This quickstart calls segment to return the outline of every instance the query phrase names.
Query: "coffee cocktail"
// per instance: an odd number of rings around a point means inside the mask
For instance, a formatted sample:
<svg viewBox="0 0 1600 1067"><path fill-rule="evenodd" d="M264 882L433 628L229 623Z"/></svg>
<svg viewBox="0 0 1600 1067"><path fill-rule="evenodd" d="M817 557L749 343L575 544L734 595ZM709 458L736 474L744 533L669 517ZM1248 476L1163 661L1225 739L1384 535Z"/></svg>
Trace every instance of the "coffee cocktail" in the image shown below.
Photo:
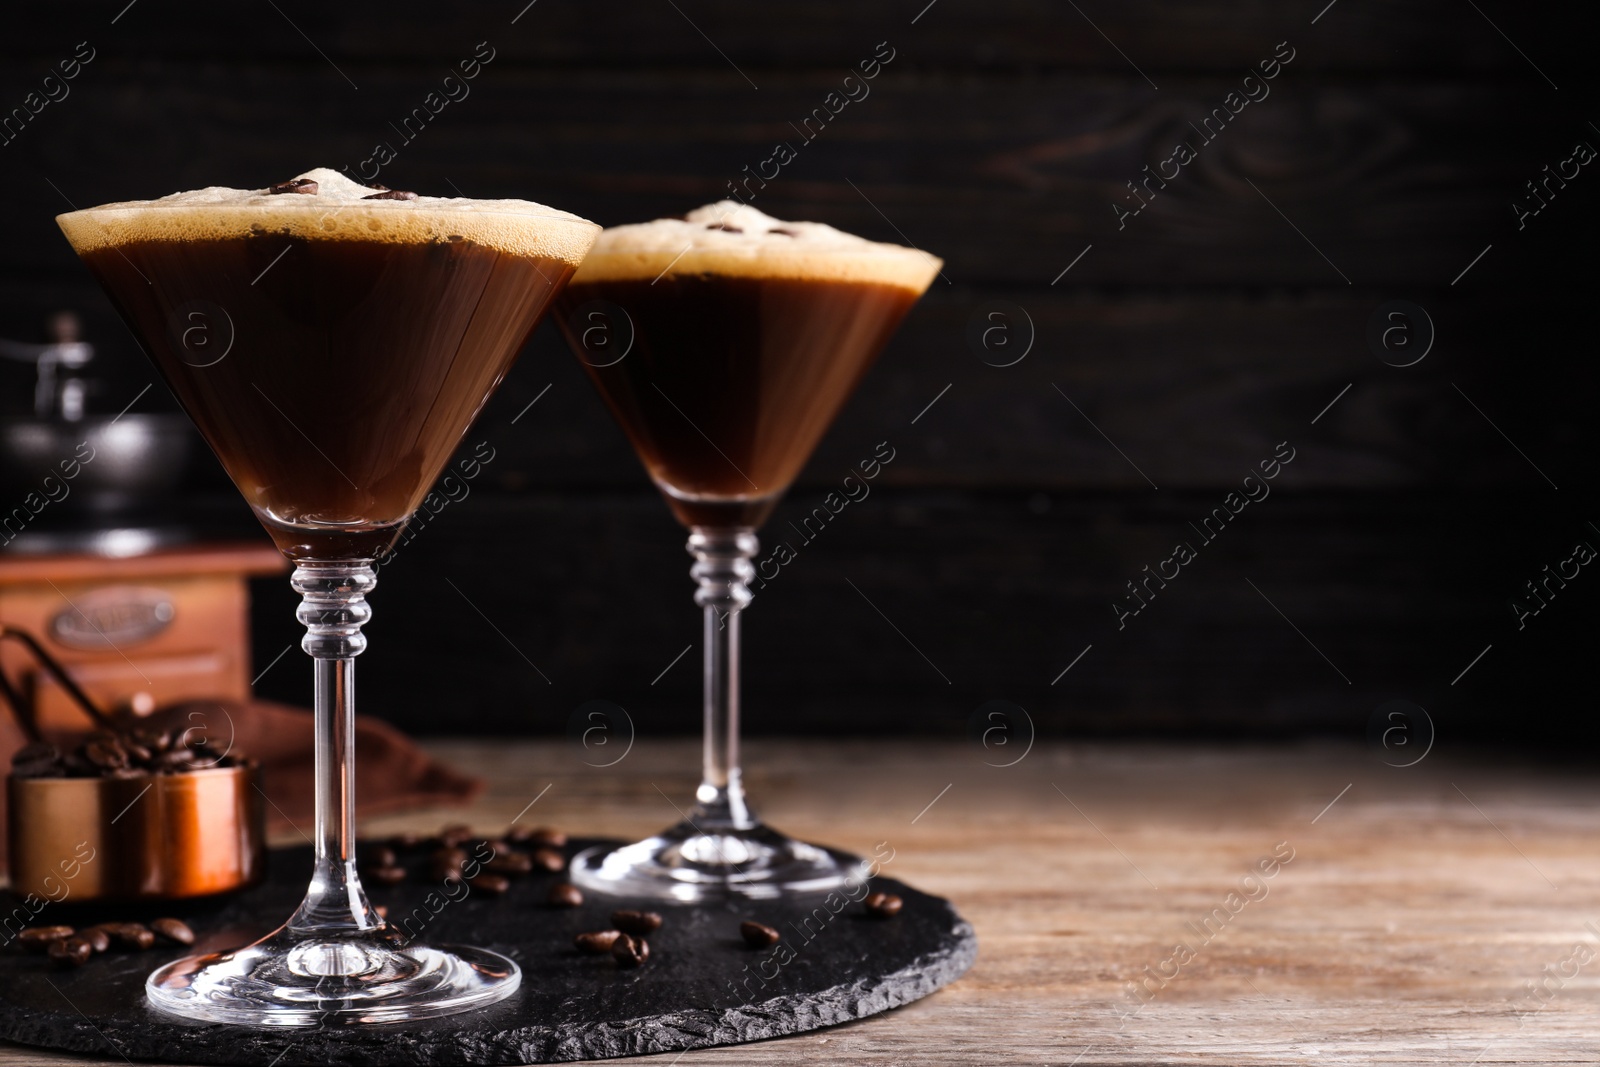
<svg viewBox="0 0 1600 1067"><path fill-rule="evenodd" d="M264 190L210 188L149 201L112 204L60 216L61 228L105 289L283 553L297 565L290 584L304 598L296 617L308 627L301 647L315 659L316 814L313 879L304 901L283 927L250 946L173 961L146 979L147 998L160 1010L204 1021L263 1026L307 1026L406 1021L454 1013L502 999L517 990L521 972L513 961L486 949L421 945L387 924L367 900L356 871L354 843L353 660L365 647L366 597L377 583L372 563L402 530L547 306L585 255L599 227L529 201L434 198L362 186L331 170L316 170Z"/></svg>
<svg viewBox="0 0 1600 1067"><path fill-rule="evenodd" d="M692 900L735 894L760 897L833 889L850 875L850 857L787 837L761 823L745 804L738 759L738 651L740 612L749 602L756 526L767 518L879 351L940 269L940 260L913 249L871 242L820 224L780 222L746 205L724 202L697 209L685 217L606 229L558 303L558 323L680 522L690 528L697 602L704 610L706 760L696 803L683 822L652 838L613 850L592 850L573 859L572 875L582 885L612 893Z"/></svg>

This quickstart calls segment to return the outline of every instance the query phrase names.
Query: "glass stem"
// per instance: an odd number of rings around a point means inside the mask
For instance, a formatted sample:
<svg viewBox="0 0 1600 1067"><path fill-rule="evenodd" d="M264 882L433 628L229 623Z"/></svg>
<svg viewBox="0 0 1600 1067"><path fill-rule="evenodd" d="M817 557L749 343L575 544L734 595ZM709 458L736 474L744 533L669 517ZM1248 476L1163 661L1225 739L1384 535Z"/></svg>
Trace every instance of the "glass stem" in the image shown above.
<svg viewBox="0 0 1600 1067"><path fill-rule="evenodd" d="M367 640L359 631L372 615L365 598L377 583L370 560L345 563L303 562L293 573L290 584L303 598L296 617L308 629L301 648L314 658L315 684L314 723L315 796L314 873L307 896L286 927L291 934L354 934L384 925L366 898L356 868L354 805L354 657L364 651Z"/></svg>
<svg viewBox="0 0 1600 1067"><path fill-rule="evenodd" d="M741 782L739 751L739 677L740 659L739 628L742 611L753 598L747 584L755 575L751 560L759 546L752 527L694 527L686 548L696 560L690 575L700 584L694 598L703 610L704 747L702 781L697 791L697 806L691 818L695 826L706 833L754 828L758 823L747 806Z"/></svg>

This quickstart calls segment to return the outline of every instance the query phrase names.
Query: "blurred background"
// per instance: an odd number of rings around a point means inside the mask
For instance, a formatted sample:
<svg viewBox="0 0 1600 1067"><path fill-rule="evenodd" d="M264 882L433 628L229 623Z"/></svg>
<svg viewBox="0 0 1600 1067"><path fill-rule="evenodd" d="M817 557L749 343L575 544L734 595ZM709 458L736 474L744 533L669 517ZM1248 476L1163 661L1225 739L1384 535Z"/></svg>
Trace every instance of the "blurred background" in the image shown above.
<svg viewBox="0 0 1600 1067"><path fill-rule="evenodd" d="M61 210L215 184L256 188L323 164L377 180L428 194L534 198L609 225L671 215L719 198L788 142L796 157L754 194L759 209L935 252L946 264L762 535L797 550L746 616L746 730L755 734L959 735L983 726L990 700L1022 707L1040 736L1280 739L1381 730L1392 700L1425 709L1440 748L1486 746L1560 756L1596 751L1591 662L1600 579L1573 559L1579 543L1596 546L1592 253L1600 204L1591 48L1575 14L1497 3L954 0L754 5L715 0L291 6L112 1L34 6L0 36L0 149L10 205L0 255L0 338L46 344L54 312L75 311L95 357L81 375L89 415L172 413L176 406L52 221ZM699 621L679 529L551 323L542 325L462 450L492 457L383 567L361 673L362 708L416 734L563 734L594 699L624 707L642 737L699 729ZM207 603L248 621L231 651L181 646L134 668L185 684L209 672L270 699L306 704L310 681L286 580L266 558L215 546L267 539L197 438L188 461L158 456L171 486L45 507L0 553L0 614L12 587L61 580L37 555L116 526L229 575ZM882 441L894 454L870 492L811 536L797 526ZM24 357L0 362L4 416L34 418L35 369ZM1264 461L1293 456L1215 538L1200 528ZM113 595L101 607L106 625L160 627L161 607ZM1196 550L1175 578L1130 590L1182 543ZM8 457L5 509L21 503L32 477ZM125 666L102 647L99 681L112 689ZM474 57L482 67L469 82L445 80ZM184 572L133 582L186 588Z"/></svg>

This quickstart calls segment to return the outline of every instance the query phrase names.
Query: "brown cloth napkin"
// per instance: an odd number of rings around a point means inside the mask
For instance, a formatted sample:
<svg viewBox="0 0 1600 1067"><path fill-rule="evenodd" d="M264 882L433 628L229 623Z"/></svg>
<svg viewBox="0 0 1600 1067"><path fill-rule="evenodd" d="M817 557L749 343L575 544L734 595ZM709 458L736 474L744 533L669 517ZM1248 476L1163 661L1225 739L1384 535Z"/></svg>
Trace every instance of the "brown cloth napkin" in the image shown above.
<svg viewBox="0 0 1600 1067"><path fill-rule="evenodd" d="M159 710L145 720L128 723L162 729L182 727L203 731L205 740L215 748L255 760L261 767L269 832L297 829L309 838L314 828L313 715L309 710L265 701L243 703L190 702ZM355 729L357 814L362 817L424 807L467 803L482 792L483 781L457 772L431 758L403 733L378 719L357 715ZM11 755L27 741L12 718L0 710L0 770L9 771ZM5 796L0 792L0 845L5 841ZM51 736L57 744L72 744L72 736ZM0 849L0 869L4 868L4 851Z"/></svg>

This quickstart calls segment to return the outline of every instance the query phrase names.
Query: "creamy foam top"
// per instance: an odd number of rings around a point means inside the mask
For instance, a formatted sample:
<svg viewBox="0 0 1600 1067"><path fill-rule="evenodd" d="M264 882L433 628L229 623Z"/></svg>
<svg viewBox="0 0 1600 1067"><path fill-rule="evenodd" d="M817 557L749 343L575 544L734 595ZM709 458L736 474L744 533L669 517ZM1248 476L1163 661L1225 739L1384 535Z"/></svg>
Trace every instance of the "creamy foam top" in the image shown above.
<svg viewBox="0 0 1600 1067"><path fill-rule="evenodd" d="M726 200L692 210L684 219L666 219L605 229L573 279L574 283L609 280L652 279L665 275L718 274L740 276L874 282L907 288L921 294L938 274L942 260L912 248L866 240L821 223L781 222L748 205Z"/></svg>
<svg viewBox="0 0 1600 1067"><path fill-rule="evenodd" d="M424 243L462 238L509 253L562 259L576 265L582 260L599 227L575 215L532 202L517 199L487 200L420 196L412 200L366 200L376 191L328 168L316 168L297 177L318 182L317 194L271 194L267 189L241 190L216 186L150 200L113 203L60 215L56 220L79 253L142 242L228 240L266 231L313 239Z"/></svg>

